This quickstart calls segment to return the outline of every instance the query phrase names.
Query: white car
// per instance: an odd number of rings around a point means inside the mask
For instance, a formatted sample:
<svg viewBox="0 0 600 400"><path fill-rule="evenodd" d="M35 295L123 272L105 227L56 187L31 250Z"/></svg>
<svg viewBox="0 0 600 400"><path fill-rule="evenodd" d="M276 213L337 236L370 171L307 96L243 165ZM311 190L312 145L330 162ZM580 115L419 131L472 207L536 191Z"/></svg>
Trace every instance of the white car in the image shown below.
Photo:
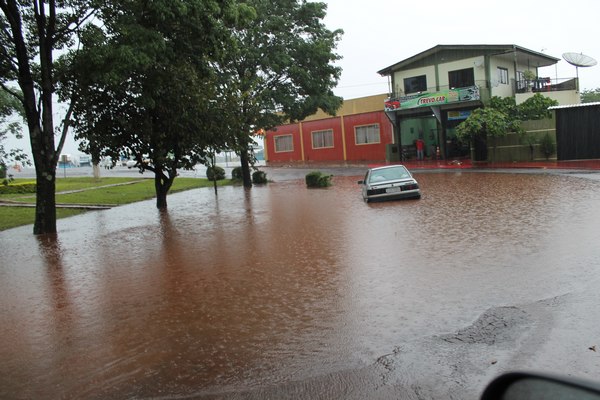
<svg viewBox="0 0 600 400"><path fill-rule="evenodd" d="M369 169L366 174L364 180L358 181L362 186L362 195L365 202L380 200L386 200L406 198L420 198L421 194L418 182L413 177L411 173L402 165L391 165Z"/></svg>

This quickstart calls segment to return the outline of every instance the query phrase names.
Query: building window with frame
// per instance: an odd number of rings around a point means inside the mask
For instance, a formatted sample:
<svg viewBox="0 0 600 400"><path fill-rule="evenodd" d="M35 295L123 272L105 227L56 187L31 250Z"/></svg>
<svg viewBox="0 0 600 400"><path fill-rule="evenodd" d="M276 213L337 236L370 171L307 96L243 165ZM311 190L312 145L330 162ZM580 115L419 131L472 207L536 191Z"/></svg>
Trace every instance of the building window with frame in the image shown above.
<svg viewBox="0 0 600 400"><path fill-rule="evenodd" d="M291 135L280 135L274 137L274 143L275 151L276 153L281 152L289 152L293 151L293 136Z"/></svg>
<svg viewBox="0 0 600 400"><path fill-rule="evenodd" d="M501 67L497 67L497 77L498 83L503 84L508 84L508 69Z"/></svg>
<svg viewBox="0 0 600 400"><path fill-rule="evenodd" d="M326 148L330 148L334 147L334 141L333 130L329 129L330 130L312 131L312 149Z"/></svg>
<svg viewBox="0 0 600 400"><path fill-rule="evenodd" d="M371 125L367 125L363 126L355 127L355 145L371 144L380 143L380 129L379 124L375 124Z"/></svg>
<svg viewBox="0 0 600 400"><path fill-rule="evenodd" d="M417 76L404 79L404 90L405 94L412 93L427 91L427 84L426 75L420 75L422 76Z"/></svg>
<svg viewBox="0 0 600 400"><path fill-rule="evenodd" d="M517 71L517 88L518 92L522 92L526 90L527 88L527 83L523 71Z"/></svg>
<svg viewBox="0 0 600 400"><path fill-rule="evenodd" d="M449 84L450 88L460 88L472 86L475 86L474 73L474 68L466 68L468 69L457 70L448 72Z"/></svg>

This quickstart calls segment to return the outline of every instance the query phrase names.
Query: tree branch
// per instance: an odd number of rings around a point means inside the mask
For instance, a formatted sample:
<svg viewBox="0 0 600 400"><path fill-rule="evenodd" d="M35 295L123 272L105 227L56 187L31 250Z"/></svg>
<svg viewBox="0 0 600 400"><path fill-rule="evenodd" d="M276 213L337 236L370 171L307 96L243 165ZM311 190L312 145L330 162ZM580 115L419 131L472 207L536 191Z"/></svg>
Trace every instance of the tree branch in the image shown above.
<svg viewBox="0 0 600 400"><path fill-rule="evenodd" d="M58 145L56 149L55 154L56 163L58 162L58 158L62 151L71 122L70 118L71 118L76 100L75 99L75 95L73 95L71 99L69 107L66 113L62 122L62 129L61 134Z"/></svg>
<svg viewBox="0 0 600 400"><path fill-rule="evenodd" d="M56 29L56 37L67 37L72 34L76 33L79 29L86 21L94 16L98 10L96 9L91 9L87 14L82 17L77 16L81 14L78 9L78 11L73 13L73 17L66 22L64 29ZM76 25L72 28L68 27L73 24Z"/></svg>

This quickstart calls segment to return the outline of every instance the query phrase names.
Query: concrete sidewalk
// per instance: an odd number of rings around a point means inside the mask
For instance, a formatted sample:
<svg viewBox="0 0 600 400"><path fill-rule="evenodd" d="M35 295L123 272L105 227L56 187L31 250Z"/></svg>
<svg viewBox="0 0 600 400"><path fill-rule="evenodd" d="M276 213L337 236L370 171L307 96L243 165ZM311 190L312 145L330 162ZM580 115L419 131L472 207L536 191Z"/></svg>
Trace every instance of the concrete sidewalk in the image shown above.
<svg viewBox="0 0 600 400"><path fill-rule="evenodd" d="M480 162L474 163L468 159L463 160L425 160L421 161L413 160L406 161L401 163L411 170L426 169L507 169L511 168L520 169L562 169L585 170L600 170L600 160L596 159L592 160L548 161L512 162ZM387 165L385 164L369 164L370 167L377 165Z"/></svg>

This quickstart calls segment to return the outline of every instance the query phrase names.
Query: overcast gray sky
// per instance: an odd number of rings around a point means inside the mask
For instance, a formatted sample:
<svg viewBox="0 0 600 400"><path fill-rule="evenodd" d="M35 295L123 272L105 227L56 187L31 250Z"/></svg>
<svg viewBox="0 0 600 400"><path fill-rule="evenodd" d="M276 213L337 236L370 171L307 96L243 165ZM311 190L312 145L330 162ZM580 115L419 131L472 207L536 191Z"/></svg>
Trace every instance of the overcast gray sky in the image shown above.
<svg viewBox="0 0 600 400"><path fill-rule="evenodd" d="M335 93L347 99L388 92L387 80L378 76L377 71L440 44L514 44L558 58L565 52L582 53L600 60L599 26L600 22L600 2L596 0L572 0L568 2L540 2L528 0L506 0L502 1L460 0L449 1L429 0L408 1L380 0L323 0L329 5L325 23L329 29L343 29L345 33L338 47L338 53L344 58L338 63L344 70ZM600 88L600 65L588 68L579 68L580 86L582 90ZM561 79L577 76L575 67L562 60L555 66L543 68L543 75Z"/></svg>
<svg viewBox="0 0 600 400"><path fill-rule="evenodd" d="M568 2L537 2L529 0L506 0L498 2L475 0L456 0L452 1L426 0L411 1L393 0L322 0L329 4L325 23L329 29L341 29L345 32L336 52L344 58L338 62L343 69L342 75L335 93L347 99L385 93L389 92L387 79L379 76L377 71L440 44L514 44L559 58L566 52L582 53L600 60L600 45L598 27L600 23L600 0L572 0ZM580 86L582 90L600 88L600 65L588 68L579 68ZM542 69L543 76L562 79L576 76L576 68L562 60L556 66ZM8 147L21 147L30 153L29 138L21 141L9 140ZM71 136L65 145L63 153L80 154Z"/></svg>

